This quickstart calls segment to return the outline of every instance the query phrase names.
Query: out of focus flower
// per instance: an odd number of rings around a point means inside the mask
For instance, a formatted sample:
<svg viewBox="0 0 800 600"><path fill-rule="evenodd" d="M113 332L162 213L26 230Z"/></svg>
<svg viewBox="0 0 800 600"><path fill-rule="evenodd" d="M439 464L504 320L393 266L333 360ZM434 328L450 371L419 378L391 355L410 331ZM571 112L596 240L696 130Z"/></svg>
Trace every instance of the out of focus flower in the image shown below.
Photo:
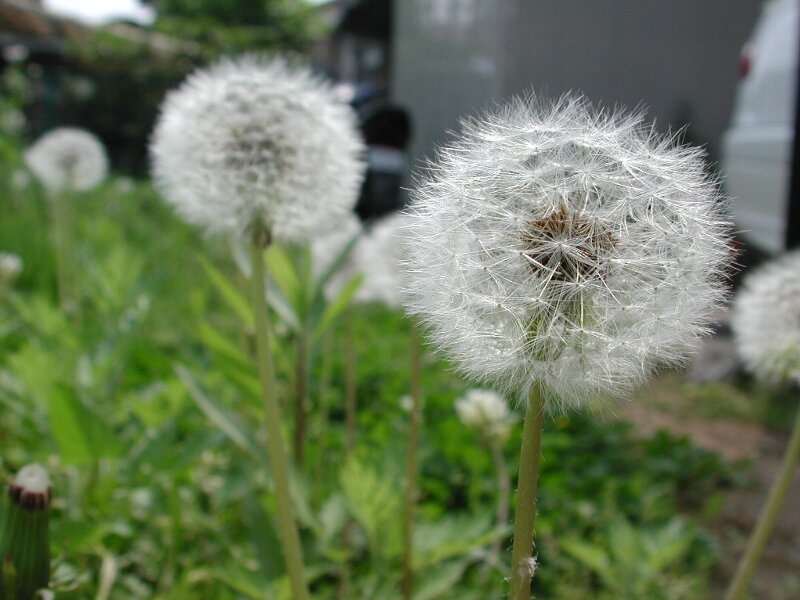
<svg viewBox="0 0 800 600"><path fill-rule="evenodd" d="M403 264L406 254L408 217L403 214L395 213L376 222L355 250L355 259L365 279L356 294L356 301L367 303L374 302L383 304L391 308L400 308L403 304L403 287L405 279L405 270Z"/></svg>
<svg viewBox="0 0 800 600"><path fill-rule="evenodd" d="M77 128L65 127L53 130L40 138L25 152L25 160L29 168L45 187L53 191L87 191L97 186L105 179L108 169L108 160L101 142L89 132Z"/></svg>
<svg viewBox="0 0 800 600"><path fill-rule="evenodd" d="M334 229L337 222L353 207L363 174L362 147L351 108L338 101L329 84L311 74L308 68L290 65L285 60L248 57L223 61L196 72L166 98L152 141L153 176L158 189L184 220L212 231L245 235L263 234L283 242L300 242Z"/></svg>
<svg viewBox="0 0 800 600"><path fill-rule="evenodd" d="M464 397L456 401L455 407L458 417L464 425L475 430L488 439L500 442L506 440L516 419L509 409L508 404L504 398L491 390L479 389L473 389L466 392Z"/></svg>
<svg viewBox="0 0 800 600"><path fill-rule="evenodd" d="M789 381L800 383L800 251L794 251L761 267L745 279L742 289L736 297L733 312L732 325L738 350L749 370L762 379L774 383Z"/></svg>
<svg viewBox="0 0 800 600"><path fill-rule="evenodd" d="M20 274L23 268L23 260L17 255L12 253L0 252L0 282L8 284L13 282Z"/></svg>
<svg viewBox="0 0 800 600"><path fill-rule="evenodd" d="M682 360L711 321L712 310L723 297L728 233L717 183L705 173L702 150L676 146L674 140L657 136L640 116L594 112L583 98L565 97L550 105L519 99L479 120L465 122L461 138L445 146L413 192L409 270L410 310L424 320L436 345L450 354L466 374L523 392L539 381L554 399L568 406L579 406L601 393L620 394L644 380L657 366Z"/></svg>
<svg viewBox="0 0 800 600"><path fill-rule="evenodd" d="M363 227L359 219L351 212L341 219L334 230L313 239L311 244L315 279L322 277L331 269L336 268L330 276L324 290L325 295L328 300L336 298L353 278L359 275L362 266L358 264L356 248L362 241ZM337 267L335 263L340 260L347 250L346 255Z"/></svg>

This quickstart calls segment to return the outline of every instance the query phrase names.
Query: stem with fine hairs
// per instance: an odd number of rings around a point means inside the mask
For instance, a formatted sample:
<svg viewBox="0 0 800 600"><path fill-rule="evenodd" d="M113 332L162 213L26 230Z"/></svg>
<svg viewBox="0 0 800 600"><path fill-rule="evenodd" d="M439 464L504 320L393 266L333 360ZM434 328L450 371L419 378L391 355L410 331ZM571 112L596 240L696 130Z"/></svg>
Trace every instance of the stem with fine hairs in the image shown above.
<svg viewBox="0 0 800 600"><path fill-rule="evenodd" d="M290 492L288 458L281 426L280 410L278 405L270 342L269 316L266 303L264 258L263 253L267 243L263 243L255 237L251 246L252 279L251 283L252 301L255 318L256 341L258 365L267 431L267 450L277 507L277 517L276 522L287 571L293 594L293 600L309 600L310 596L306 585L302 549Z"/></svg>
<svg viewBox="0 0 800 600"><path fill-rule="evenodd" d="M795 420L790 441L785 451L780 469L772 485L767 502L760 515L745 552L739 564L733 581L726 595L726 600L742 600L746 597L753 575L777 520L786 497L800 458L800 409L799 407Z"/></svg>
<svg viewBox="0 0 800 600"><path fill-rule="evenodd" d="M410 327L411 391L412 405L408 430L407 447L406 482L406 489L403 538L403 600L411 600L413 593L413 529L418 490L417 484L418 474L418 449L422 417L421 376L421 344L417 323L412 318Z"/></svg>
<svg viewBox="0 0 800 600"><path fill-rule="evenodd" d="M539 384L534 384L531 389L524 422L520 455L518 483L511 568L511 581L510 600L529 600L532 580L534 573L534 564L533 559L536 504L541 448L541 438L543 426L543 406L541 390Z"/></svg>

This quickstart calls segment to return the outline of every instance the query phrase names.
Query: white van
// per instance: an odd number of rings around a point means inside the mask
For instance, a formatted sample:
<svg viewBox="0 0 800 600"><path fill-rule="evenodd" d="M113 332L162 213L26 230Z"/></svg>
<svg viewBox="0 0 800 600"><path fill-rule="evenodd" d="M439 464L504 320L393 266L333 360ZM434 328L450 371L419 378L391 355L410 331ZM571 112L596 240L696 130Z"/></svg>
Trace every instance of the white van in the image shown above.
<svg viewBox="0 0 800 600"><path fill-rule="evenodd" d="M726 183L726 191L732 198L732 208L737 227L745 241L766 252L777 253L785 248L795 111L795 100L799 44L800 0L767 0L752 36L742 51L741 64L742 79L738 89L731 126L723 136L721 164Z"/></svg>

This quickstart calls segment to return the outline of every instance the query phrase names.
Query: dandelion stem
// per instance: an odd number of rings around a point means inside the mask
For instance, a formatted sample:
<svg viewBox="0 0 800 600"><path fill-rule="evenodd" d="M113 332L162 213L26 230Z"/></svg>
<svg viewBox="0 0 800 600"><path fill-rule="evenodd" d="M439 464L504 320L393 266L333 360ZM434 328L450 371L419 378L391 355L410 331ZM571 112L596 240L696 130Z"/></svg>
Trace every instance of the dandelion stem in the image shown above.
<svg viewBox="0 0 800 600"><path fill-rule="evenodd" d="M800 458L800 408L795 420L791 437L788 445L785 451L779 472L771 488L767 502L760 515L754 531L751 536L746 550L738 566L734 579L729 588L725 600L742 600L746 595L755 570L762 555L768 540L773 530L786 496Z"/></svg>
<svg viewBox="0 0 800 600"><path fill-rule="evenodd" d="M75 306L75 300L73 296L73 271L72 267L73 255L73 234L72 230L73 224L71 198L69 194L65 193L58 197L50 197L50 204L52 208L53 230L53 237L55 254L57 289L60 307L66 314L71 314Z"/></svg>
<svg viewBox="0 0 800 600"><path fill-rule="evenodd" d="M305 580L302 551L290 493L288 459L281 427L280 411L278 406L270 343L269 320L265 298L263 245L255 241L251 247L252 279L251 283L253 308L255 317L256 341L258 362L267 431L267 450L277 507L277 525L288 574L293 592L293 600L309 600L309 594Z"/></svg>
<svg viewBox="0 0 800 600"><path fill-rule="evenodd" d="M353 330L353 321L351 308L347 307L344 311L345 343L346 347L346 395L345 399L346 421L346 449L347 455L351 454L355 446L356 438L356 421L357 399L356 368L357 361L356 357Z"/></svg>
<svg viewBox="0 0 800 600"><path fill-rule="evenodd" d="M531 389L527 410L525 415L520 455L518 488L516 499L516 508L511 568L511 587L510 600L529 600L531 584L534 572L531 559L534 548L534 538L537 492L543 423L543 406L540 386L536 383Z"/></svg>
<svg viewBox="0 0 800 600"><path fill-rule="evenodd" d="M491 452L497 476L498 492L498 500L496 522L498 528L504 528L508 522L511 487L509 470L502 452L501 442L494 440L490 442ZM499 557L501 548L501 540L499 539L493 543L493 551L495 555Z"/></svg>
<svg viewBox="0 0 800 600"><path fill-rule="evenodd" d="M413 592L413 527L418 491L417 487L418 469L418 449L422 416L421 379L421 353L419 332L415 321L411 319L410 351L411 359L411 390L412 406L407 438L406 491L404 519L403 558L403 600L411 600Z"/></svg>
<svg viewBox="0 0 800 600"><path fill-rule="evenodd" d="M304 458L307 418L307 407L308 359L308 342L306 333L303 329L298 336L296 345L295 366L295 418L294 441L294 459L297 467L302 468Z"/></svg>

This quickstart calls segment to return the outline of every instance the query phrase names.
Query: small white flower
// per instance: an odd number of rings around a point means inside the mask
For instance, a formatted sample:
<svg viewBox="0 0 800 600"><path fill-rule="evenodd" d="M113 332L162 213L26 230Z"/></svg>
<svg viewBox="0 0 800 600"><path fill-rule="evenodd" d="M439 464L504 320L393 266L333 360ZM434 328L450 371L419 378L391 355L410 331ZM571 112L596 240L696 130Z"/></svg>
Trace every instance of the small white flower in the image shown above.
<svg viewBox="0 0 800 600"><path fill-rule="evenodd" d="M748 369L760 378L773 383L792 381L800 384L800 251L794 251L761 267L747 277L735 300L732 321L732 325L738 350Z"/></svg>
<svg viewBox="0 0 800 600"><path fill-rule="evenodd" d="M467 392L464 397L456 401L455 407L458 417L464 425L473 429L490 439L501 441L507 439L515 419L505 399L498 394L490 390L480 389L472 389Z"/></svg>
<svg viewBox="0 0 800 600"><path fill-rule="evenodd" d="M5 252L0 252L0 281L7 283L13 282L20 274L23 268L23 261L18 255Z"/></svg>
<svg viewBox="0 0 800 600"><path fill-rule="evenodd" d="M39 509L46 507L49 503L52 495L52 484L48 472L43 466L34 463L25 466L20 469L10 487L10 495L13 500L26 508Z"/></svg>
<svg viewBox="0 0 800 600"><path fill-rule="evenodd" d="M42 136L25 153L25 161L30 169L46 188L52 191L87 191L99 185L106 177L108 170L108 160L102 143L92 134L84 130L70 127L56 129Z"/></svg>
<svg viewBox="0 0 800 600"><path fill-rule="evenodd" d="M728 254L728 224L721 214L723 203L716 182L705 173L701 150L675 146L672 139L657 136L640 116L594 112L583 98L565 97L551 105L519 99L479 120L465 122L462 138L445 146L413 192L409 271L410 310L426 321L436 346L448 352L466 374L524 392L536 381L565 406L579 406L602 393L620 394L644 380L658 365L683 360L698 336L706 332L713 310L724 294L724 268Z"/></svg>
<svg viewBox="0 0 800 600"><path fill-rule="evenodd" d="M364 148L356 129L354 111L337 100L330 85L312 74L307 68L289 65L285 60L248 57L223 61L194 73L177 89L167 96L151 144L154 181L165 198L185 220L214 232L249 235L262 230L282 242L301 242L331 229L354 205L364 169L360 157Z"/></svg>

